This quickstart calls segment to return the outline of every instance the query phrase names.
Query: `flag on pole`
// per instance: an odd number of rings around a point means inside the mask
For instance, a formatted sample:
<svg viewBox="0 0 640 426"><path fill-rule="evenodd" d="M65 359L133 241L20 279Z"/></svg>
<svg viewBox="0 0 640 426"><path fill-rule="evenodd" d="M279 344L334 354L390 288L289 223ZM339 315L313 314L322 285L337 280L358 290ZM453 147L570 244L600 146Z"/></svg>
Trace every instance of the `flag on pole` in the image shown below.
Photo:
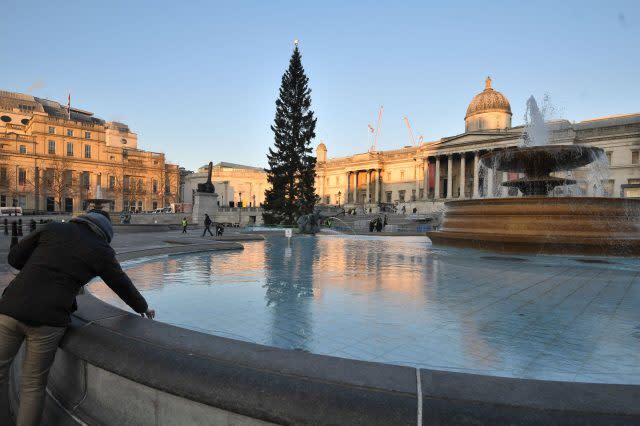
<svg viewBox="0 0 640 426"><path fill-rule="evenodd" d="M68 101L67 110L68 118L70 121L70 92L68 95Z"/></svg>

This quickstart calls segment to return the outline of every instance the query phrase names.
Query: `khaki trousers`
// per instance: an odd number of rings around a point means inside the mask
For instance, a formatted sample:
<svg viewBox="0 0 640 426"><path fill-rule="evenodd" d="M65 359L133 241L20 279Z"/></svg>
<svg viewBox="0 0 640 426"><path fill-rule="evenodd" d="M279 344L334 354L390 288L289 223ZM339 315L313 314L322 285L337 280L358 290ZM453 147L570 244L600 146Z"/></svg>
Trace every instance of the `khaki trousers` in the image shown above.
<svg viewBox="0 0 640 426"><path fill-rule="evenodd" d="M0 385L8 381L9 368L22 343L26 340L25 355L21 371L20 402L16 426L38 426L42 415L46 385L50 369L59 343L67 327L37 326L29 326L9 316L0 314Z"/></svg>

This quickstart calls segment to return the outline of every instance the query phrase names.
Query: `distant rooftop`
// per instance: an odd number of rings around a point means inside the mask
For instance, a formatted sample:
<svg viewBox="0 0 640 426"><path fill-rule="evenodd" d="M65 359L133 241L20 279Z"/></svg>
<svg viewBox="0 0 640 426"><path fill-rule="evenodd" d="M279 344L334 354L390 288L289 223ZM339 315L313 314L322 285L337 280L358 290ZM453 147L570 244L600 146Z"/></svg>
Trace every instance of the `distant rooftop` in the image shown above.
<svg viewBox="0 0 640 426"><path fill-rule="evenodd" d="M264 172L263 168L244 165L234 163L226 162L220 162L213 165L213 168L230 168L234 169L247 170L259 172ZM197 170L200 172L206 172L208 169L208 164L202 166Z"/></svg>

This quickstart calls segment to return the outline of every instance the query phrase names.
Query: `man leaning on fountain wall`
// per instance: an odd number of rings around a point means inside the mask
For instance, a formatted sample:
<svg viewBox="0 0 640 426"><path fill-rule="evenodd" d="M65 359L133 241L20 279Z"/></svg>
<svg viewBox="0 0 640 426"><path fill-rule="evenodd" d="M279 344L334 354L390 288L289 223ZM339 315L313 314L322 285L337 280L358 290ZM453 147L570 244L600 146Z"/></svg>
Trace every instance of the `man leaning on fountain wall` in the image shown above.
<svg viewBox="0 0 640 426"><path fill-rule="evenodd" d="M7 383L10 366L22 343L26 340L25 355L22 368L20 390L20 403L17 419L17 426L35 426L40 425L48 376L58 345L70 321L70 315L77 307L75 298L81 287L96 276L100 276L111 289L136 312L153 319L155 311L148 308L147 302L135 287L116 259L114 250L110 246L113 230L108 213L98 210L93 210L66 223L52 222L40 230L33 232L10 250L7 263L20 271L7 287L0 299L0 387Z"/></svg>

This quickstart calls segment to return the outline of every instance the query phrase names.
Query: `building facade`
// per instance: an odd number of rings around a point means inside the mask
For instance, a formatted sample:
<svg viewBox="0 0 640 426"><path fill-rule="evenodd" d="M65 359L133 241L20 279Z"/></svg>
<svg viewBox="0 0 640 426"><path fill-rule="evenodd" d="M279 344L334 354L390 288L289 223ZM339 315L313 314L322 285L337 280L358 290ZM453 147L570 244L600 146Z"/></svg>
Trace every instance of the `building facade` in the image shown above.
<svg viewBox="0 0 640 426"><path fill-rule="evenodd" d="M520 145L523 137L524 126L511 127L511 107L506 97L493 89L488 77L484 91L473 97L465 117L465 133L395 150L367 152L329 160L324 142L317 146L316 189L322 203L376 211L383 206L408 211L426 213L441 209L444 201L454 199L489 197L504 194L506 190L501 183L514 177L504 173L482 168L479 159L484 153ZM603 172L598 187L602 187L606 195L616 197L640 197L640 113L594 119L575 123L564 120L548 121L550 144L586 144L602 148L607 155L608 171ZM577 187L566 189L584 195L595 195L596 190L584 179ZM575 171L575 177L586 176L587 170Z"/></svg>
<svg viewBox="0 0 640 426"><path fill-rule="evenodd" d="M226 162L221 162L212 166L212 181L219 198L220 207L259 207L264 203L265 191L268 187L265 169ZM208 164L199 168L197 172L185 175L183 179L182 199L186 202L194 203L194 196L198 183L206 183L208 172Z"/></svg>
<svg viewBox="0 0 640 426"><path fill-rule="evenodd" d="M117 122L107 122L94 116L91 112L65 106L53 101L19 93L0 91L0 206L19 206L28 211L50 211L78 212L87 209L87 200L98 197L111 200L110 207L113 211L132 210L144 211L154 209L178 201L179 189L179 173L178 166L165 162L165 154L138 149L138 136L125 124Z"/></svg>

